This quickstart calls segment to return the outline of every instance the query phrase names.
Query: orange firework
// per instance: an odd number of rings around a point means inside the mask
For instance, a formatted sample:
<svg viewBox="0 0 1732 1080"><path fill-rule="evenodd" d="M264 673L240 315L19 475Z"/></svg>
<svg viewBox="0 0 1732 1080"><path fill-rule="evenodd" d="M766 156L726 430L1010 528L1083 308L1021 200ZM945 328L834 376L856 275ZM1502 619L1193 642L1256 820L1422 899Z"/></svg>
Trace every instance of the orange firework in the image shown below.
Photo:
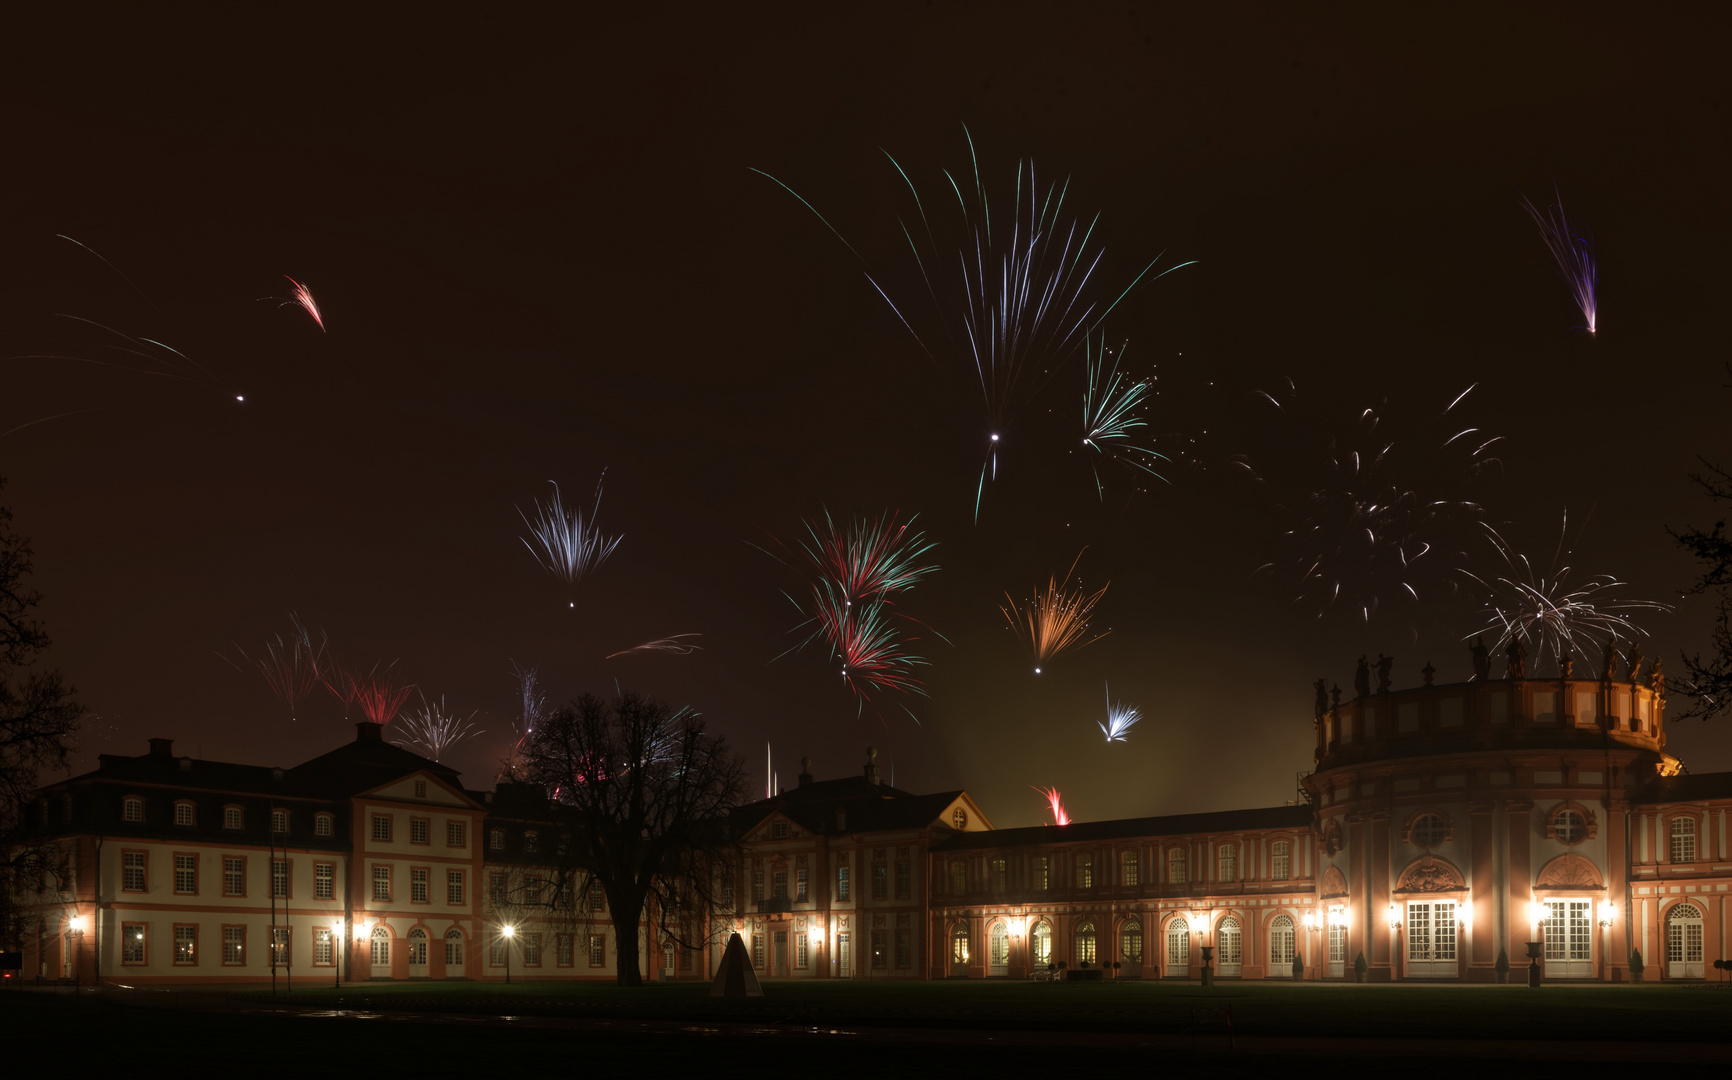
<svg viewBox="0 0 1732 1080"><path fill-rule="evenodd" d="M292 299L284 302L284 306L293 305L301 307L315 322L323 332L326 328L319 307L307 287L291 277L284 275L294 286L294 291Z"/></svg>
<svg viewBox="0 0 1732 1080"><path fill-rule="evenodd" d="M999 608L1013 631L1027 636L1037 675L1051 658L1064 651L1085 646L1105 636L1110 630L1089 637L1089 617L1107 591L1108 584L1091 593L1085 592L1080 586L1073 590L1061 587L1057 576L1051 578L1044 593L1037 589L1034 598L1023 608L1006 592L1006 603ZM1081 557L1080 552L1064 579L1069 582Z"/></svg>

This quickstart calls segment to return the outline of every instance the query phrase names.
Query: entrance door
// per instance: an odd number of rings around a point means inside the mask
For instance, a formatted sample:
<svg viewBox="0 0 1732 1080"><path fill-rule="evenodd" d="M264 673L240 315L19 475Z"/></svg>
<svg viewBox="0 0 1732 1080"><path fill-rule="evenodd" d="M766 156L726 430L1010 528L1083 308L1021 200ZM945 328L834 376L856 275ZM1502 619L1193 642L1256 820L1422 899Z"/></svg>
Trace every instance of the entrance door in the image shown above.
<svg viewBox="0 0 1732 1080"><path fill-rule="evenodd" d="M1188 923L1182 918L1174 918L1167 924L1165 958L1165 973L1167 977L1188 978L1190 958L1190 937Z"/></svg>
<svg viewBox="0 0 1732 1080"><path fill-rule="evenodd" d="M1330 978L1343 978L1345 973L1346 928L1332 917L1328 927L1328 973Z"/></svg>
<svg viewBox="0 0 1732 1080"><path fill-rule="evenodd" d="M383 926L376 926L369 940L370 948L370 976L374 978L391 978L390 958L391 938L389 930Z"/></svg>
<svg viewBox="0 0 1732 1080"><path fill-rule="evenodd" d="M1228 917L1223 919L1217 931L1217 976L1222 977L1240 977L1242 968L1242 927L1236 918Z"/></svg>
<svg viewBox="0 0 1732 1080"><path fill-rule="evenodd" d="M967 977L970 954L970 938L967 922L958 922L953 928L951 936L951 960L950 975L954 977Z"/></svg>
<svg viewBox="0 0 1732 1080"><path fill-rule="evenodd" d="M994 923L990 937L989 976L999 977L1008 976L1009 958L1009 934L1004 922Z"/></svg>
<svg viewBox="0 0 1732 1080"><path fill-rule="evenodd" d="M1454 978L1458 976L1457 953L1456 904L1452 901L1410 901L1407 906L1407 934L1408 950L1406 975L1410 978Z"/></svg>
<svg viewBox="0 0 1732 1080"><path fill-rule="evenodd" d="M1700 979L1704 977L1703 944L1703 918L1701 910L1692 904L1682 903L1672 908L1667 917L1667 977L1677 979Z"/></svg>
<svg viewBox="0 0 1732 1080"><path fill-rule="evenodd" d="M773 963L772 974L779 976L788 976L788 932L784 930L778 930L773 932ZM671 968L672 956L670 947L667 958L667 966Z"/></svg>
<svg viewBox="0 0 1732 1080"><path fill-rule="evenodd" d="M1592 954L1593 926L1591 916L1591 900L1550 900L1542 901L1548 913L1543 925L1545 972L1547 978L1592 978L1595 974Z"/></svg>
<svg viewBox="0 0 1732 1080"><path fill-rule="evenodd" d="M428 940L424 929L418 927L411 930L408 937L409 945L409 978L425 978L428 974Z"/></svg>
<svg viewBox="0 0 1732 1080"><path fill-rule="evenodd" d="M851 937L849 932L844 931L837 934L836 943L836 953L839 978L851 978Z"/></svg>

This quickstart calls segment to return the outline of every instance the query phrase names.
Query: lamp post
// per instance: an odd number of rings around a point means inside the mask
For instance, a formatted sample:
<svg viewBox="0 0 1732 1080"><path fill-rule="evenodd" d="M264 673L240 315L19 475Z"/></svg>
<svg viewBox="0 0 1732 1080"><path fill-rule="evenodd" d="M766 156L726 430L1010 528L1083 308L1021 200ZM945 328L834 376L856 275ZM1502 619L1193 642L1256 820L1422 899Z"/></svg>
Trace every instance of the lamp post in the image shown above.
<svg viewBox="0 0 1732 1080"><path fill-rule="evenodd" d="M506 985L510 985L510 947L514 934L514 927L508 923L501 927L501 936L505 941L505 979Z"/></svg>
<svg viewBox="0 0 1732 1080"><path fill-rule="evenodd" d="M1535 988L1540 987L1542 974L1539 962L1542 954L1543 934L1542 928L1546 911L1544 904L1534 900L1529 906L1531 940L1526 943L1527 955L1530 960L1530 966L1528 970L1528 986Z"/></svg>
<svg viewBox="0 0 1732 1080"><path fill-rule="evenodd" d="M75 995L80 986L79 955L86 925L85 917L74 915L67 922L68 935L72 940L71 965L74 975Z"/></svg>
<svg viewBox="0 0 1732 1080"><path fill-rule="evenodd" d="M1391 934L1391 950L1392 978L1395 965L1395 961L1399 951L1400 938L1399 933L1402 923L1399 909L1396 903L1391 902L1387 910L1387 919Z"/></svg>
<svg viewBox="0 0 1732 1080"><path fill-rule="evenodd" d="M344 921L340 918L333 921L331 928L331 938L333 977L333 989L340 989L340 953L341 943L344 937Z"/></svg>

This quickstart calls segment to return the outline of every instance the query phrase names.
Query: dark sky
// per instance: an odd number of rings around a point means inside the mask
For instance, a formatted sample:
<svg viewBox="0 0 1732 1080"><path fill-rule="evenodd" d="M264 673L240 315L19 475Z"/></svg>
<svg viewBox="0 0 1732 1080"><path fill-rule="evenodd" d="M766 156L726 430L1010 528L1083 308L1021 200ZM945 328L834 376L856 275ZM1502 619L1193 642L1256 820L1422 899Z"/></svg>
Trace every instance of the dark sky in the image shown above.
<svg viewBox="0 0 1732 1080"><path fill-rule="evenodd" d="M595 21L358 22L272 13L268 22L43 25L15 35L6 67L0 323L5 355L98 341L56 314L76 314L171 344L209 368L220 391L62 361L0 360L0 429L89 408L0 438L4 498L33 542L53 654L96 714L86 752L140 752L151 735L207 757L292 764L351 736L336 705L316 700L297 719L217 653L256 646L297 612L354 662L385 661L489 729L454 755L471 784L485 783L508 743L513 661L538 664L556 697L627 686L698 708L757 762L768 739L785 783L809 754L820 777L857 770L870 742L903 788L969 787L998 826L1039 821L1038 785L1058 785L1076 816L1105 817L1280 803L1310 760L1310 680L1349 682L1359 653L1394 653L1399 687L1431 659L1444 682L1465 678L1475 607L1437 591L1364 621L1294 610L1250 573L1270 556L1270 524L1252 492L1215 470L1182 469L1144 495L1120 472L1099 500L1085 466L1041 439L1077 408L1076 362L1033 396L977 526L971 512L985 428L977 392L949 352L921 353L832 234L754 166L800 189L894 285L910 286L895 216L907 206L881 146L931 189L968 163L967 124L990 187L1008 189L1020 157L1070 184L1075 208L1102 212L1103 280L1123 283L1155 255L1199 263L1135 292L1109 329L1164 387L1152 424L1279 454L1249 392L1291 378L1321 409L1423 417L1475 382L1468 419L1507 439L1481 495L1489 518L1544 549L1568 507L1578 572L1614 571L1641 597L1677 600L1695 573L1664 531L1710 515L1687 478L1699 453L1731 457L1725 341L1728 161L1721 17L1713 7L1329 8L877 4L725 13L669 8ZM836 514L919 513L943 568L904 601L949 642L925 641L928 699L863 714L818 651L788 656L792 576L756 549L827 507ZM607 468L602 522L626 538L571 608L519 543L518 513L553 480L582 495ZM1036 676L995 606L1061 572L1084 545L1083 579L1111 585L1096 624L1111 635ZM1555 190L1598 244L1603 304L1599 334L1588 338L1519 201ZM1732 768L1732 733L1693 721L1672 727L1671 746L1696 772ZM1670 664L1706 639L1708 604L1640 620ZM1105 683L1147 715L1124 745L1100 738ZM283 293L285 272L311 285L330 332L258 298ZM702 633L703 652L603 661L608 652L683 631ZM99 251L129 282L57 233Z"/></svg>

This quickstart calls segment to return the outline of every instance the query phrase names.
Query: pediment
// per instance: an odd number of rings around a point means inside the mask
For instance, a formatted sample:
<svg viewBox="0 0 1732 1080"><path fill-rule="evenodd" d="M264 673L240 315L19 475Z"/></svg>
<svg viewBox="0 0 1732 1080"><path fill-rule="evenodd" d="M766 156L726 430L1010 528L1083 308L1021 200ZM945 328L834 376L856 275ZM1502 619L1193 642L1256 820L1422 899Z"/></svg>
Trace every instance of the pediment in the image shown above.
<svg viewBox="0 0 1732 1080"><path fill-rule="evenodd" d="M1603 879L1597 867L1586 857L1573 853L1566 853L1555 858L1545 865L1538 876L1537 885L1541 887L1564 889L1599 889L1604 887Z"/></svg>

